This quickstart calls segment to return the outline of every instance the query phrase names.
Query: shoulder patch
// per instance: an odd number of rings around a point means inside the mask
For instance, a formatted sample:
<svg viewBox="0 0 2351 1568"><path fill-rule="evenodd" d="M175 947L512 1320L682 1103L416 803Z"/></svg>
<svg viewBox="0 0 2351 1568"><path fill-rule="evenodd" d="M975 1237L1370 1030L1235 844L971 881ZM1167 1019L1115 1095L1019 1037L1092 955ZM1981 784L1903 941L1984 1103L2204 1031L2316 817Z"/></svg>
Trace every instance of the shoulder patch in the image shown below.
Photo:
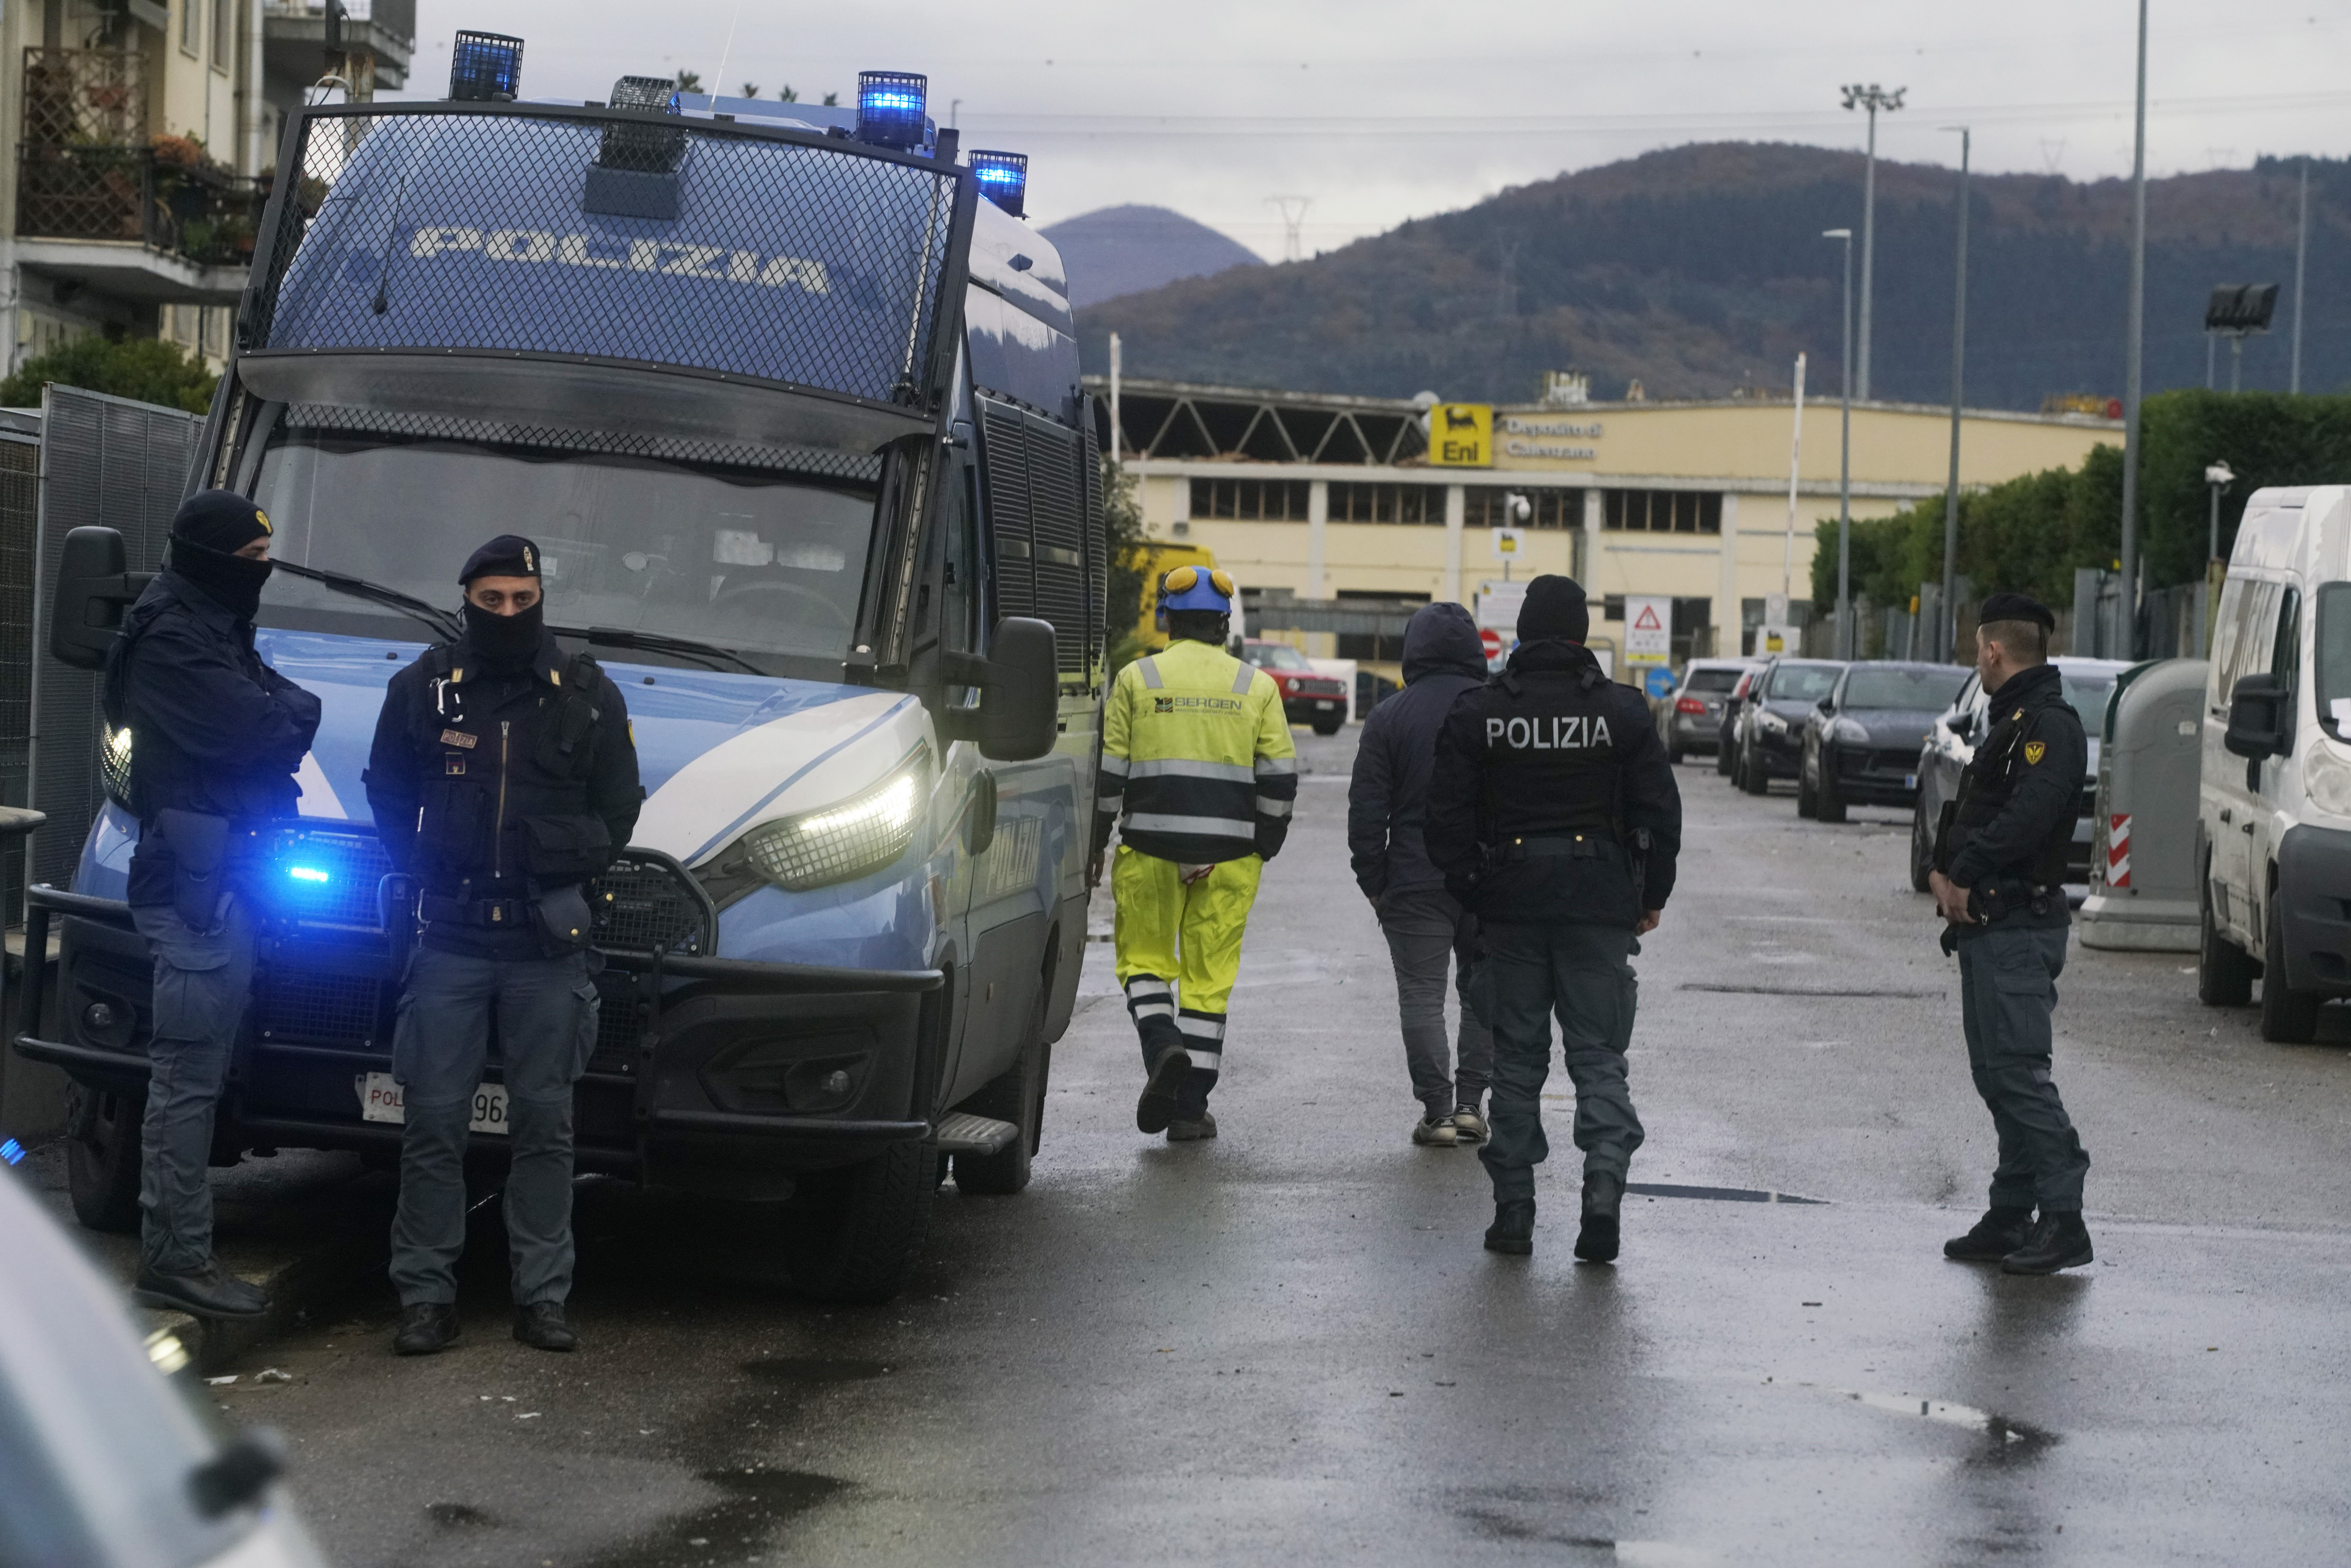
<svg viewBox="0 0 2351 1568"><path fill-rule="evenodd" d="M2046 745L2043 741L2035 740L2026 742L2023 747L2023 755L2028 765L2037 765L2045 754Z"/></svg>

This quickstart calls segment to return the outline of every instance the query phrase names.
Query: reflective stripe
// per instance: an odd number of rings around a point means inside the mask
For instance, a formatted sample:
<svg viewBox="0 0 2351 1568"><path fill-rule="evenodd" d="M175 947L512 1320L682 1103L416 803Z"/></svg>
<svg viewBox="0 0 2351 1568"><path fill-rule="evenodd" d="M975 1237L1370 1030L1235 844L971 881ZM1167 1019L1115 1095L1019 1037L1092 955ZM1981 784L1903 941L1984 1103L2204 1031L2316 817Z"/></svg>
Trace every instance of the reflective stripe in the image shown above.
<svg viewBox="0 0 2351 1568"><path fill-rule="evenodd" d="M1254 776L1250 768L1240 765L1178 758L1138 761L1133 764L1131 776L1138 779L1155 777L1177 776L1209 779L1247 784L1252 782Z"/></svg>
<svg viewBox="0 0 2351 1568"><path fill-rule="evenodd" d="M1295 802L1286 800L1274 800L1260 794L1256 799L1256 809L1259 814L1276 818L1290 816Z"/></svg>
<svg viewBox="0 0 2351 1568"><path fill-rule="evenodd" d="M1148 689L1163 689L1165 684L1154 658L1146 657L1138 661L1135 665L1142 684Z"/></svg>
<svg viewBox="0 0 2351 1568"><path fill-rule="evenodd" d="M1219 818L1145 813L1131 813L1126 820L1127 828L1150 832L1186 833L1249 840L1255 836L1252 823Z"/></svg>
<svg viewBox="0 0 2351 1568"><path fill-rule="evenodd" d="M1164 999L1154 1001L1140 999L1132 999L1129 1004L1131 1016L1138 1019L1148 1017L1173 1017L1176 1011L1172 1000Z"/></svg>
<svg viewBox="0 0 2351 1568"><path fill-rule="evenodd" d="M1130 764L1127 758L1105 751L1099 757L1098 765L1102 773L1123 778L1128 775Z"/></svg>
<svg viewBox="0 0 2351 1568"><path fill-rule="evenodd" d="M1207 1015L1186 1011L1178 1014L1177 1028L1188 1040L1199 1039L1221 1042L1226 1030L1226 1019L1224 1015Z"/></svg>
<svg viewBox="0 0 2351 1568"><path fill-rule="evenodd" d="M1240 666L1231 689L1233 695L1245 695L1249 692L1258 673L1256 666L1243 662Z"/></svg>
<svg viewBox="0 0 2351 1568"><path fill-rule="evenodd" d="M1254 762L1253 768L1256 775L1296 775L1298 768L1298 762L1295 757L1278 758L1269 757L1258 757Z"/></svg>
<svg viewBox="0 0 2351 1568"><path fill-rule="evenodd" d="M1187 1040L1185 1048L1194 1071L1205 1071L1214 1073L1220 1071L1221 1051L1203 1047Z"/></svg>

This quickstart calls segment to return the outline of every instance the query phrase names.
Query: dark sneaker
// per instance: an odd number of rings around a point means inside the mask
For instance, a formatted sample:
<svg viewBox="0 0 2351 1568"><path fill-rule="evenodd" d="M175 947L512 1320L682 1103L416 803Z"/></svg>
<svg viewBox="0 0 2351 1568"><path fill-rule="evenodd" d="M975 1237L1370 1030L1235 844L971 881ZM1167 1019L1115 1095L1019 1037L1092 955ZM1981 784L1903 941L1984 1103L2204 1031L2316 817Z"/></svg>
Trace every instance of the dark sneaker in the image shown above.
<svg viewBox="0 0 2351 1568"><path fill-rule="evenodd" d="M1513 1255L1528 1255L1531 1253L1536 1208L1535 1199L1498 1200L1494 1222L1484 1234L1484 1246L1487 1250Z"/></svg>
<svg viewBox="0 0 2351 1568"><path fill-rule="evenodd" d="M1458 1142L1458 1132L1453 1117L1448 1114L1428 1114L1417 1121L1412 1130L1411 1140L1416 1145L1451 1147Z"/></svg>
<svg viewBox="0 0 2351 1568"><path fill-rule="evenodd" d="M2029 1207L1997 1206L1991 1207L1967 1234L1946 1241L1943 1249L1947 1259L1965 1261L1999 1262L2028 1243L2032 1228L2032 1210Z"/></svg>
<svg viewBox="0 0 2351 1568"><path fill-rule="evenodd" d="M396 1354L409 1356L436 1354L455 1342L459 1334L459 1320L453 1303L413 1303L403 1307L393 1346Z"/></svg>
<svg viewBox="0 0 2351 1568"><path fill-rule="evenodd" d="M1580 1260L1594 1262L1614 1262L1619 1254L1621 1206L1624 1183L1620 1177L1604 1174L1588 1174L1583 1181L1581 1229L1573 1252Z"/></svg>
<svg viewBox="0 0 2351 1568"><path fill-rule="evenodd" d="M540 1302L516 1309L513 1334L516 1340L533 1348L549 1352L569 1353L577 1349L578 1336L567 1321L563 1305L559 1302Z"/></svg>
<svg viewBox="0 0 2351 1568"><path fill-rule="evenodd" d="M1473 1145L1484 1142L1489 1134L1489 1125L1475 1104L1458 1106L1451 1118L1455 1130L1457 1143Z"/></svg>
<svg viewBox="0 0 2351 1568"><path fill-rule="evenodd" d="M264 1316L270 1307L266 1293L225 1271L215 1259L209 1259L193 1271L168 1273L142 1265L134 1283L134 1299L143 1306L182 1311L201 1318L246 1319Z"/></svg>
<svg viewBox="0 0 2351 1568"><path fill-rule="evenodd" d="M1136 1109L1136 1126L1144 1134L1156 1134L1167 1129L1176 1117L1177 1096L1188 1078L1192 1064L1188 1053L1179 1046L1169 1046L1155 1060Z"/></svg>
<svg viewBox="0 0 2351 1568"><path fill-rule="evenodd" d="M2065 1211L2043 1214L2024 1245L2001 1260L2005 1273L2025 1275L2045 1275L2094 1261L2092 1243L2079 1211Z"/></svg>
<svg viewBox="0 0 2351 1568"><path fill-rule="evenodd" d="M1167 1141L1171 1143L1213 1139L1217 1136L1217 1127L1212 1113L1204 1109L1196 1119L1179 1117L1170 1122L1165 1129Z"/></svg>

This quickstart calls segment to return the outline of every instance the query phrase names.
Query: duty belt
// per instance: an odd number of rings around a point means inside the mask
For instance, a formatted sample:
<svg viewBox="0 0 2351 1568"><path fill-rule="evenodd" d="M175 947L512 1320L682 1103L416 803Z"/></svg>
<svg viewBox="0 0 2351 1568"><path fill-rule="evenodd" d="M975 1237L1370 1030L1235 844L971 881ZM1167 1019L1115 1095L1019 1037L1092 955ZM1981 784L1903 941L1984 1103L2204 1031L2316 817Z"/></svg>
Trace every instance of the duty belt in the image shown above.
<svg viewBox="0 0 2351 1568"><path fill-rule="evenodd" d="M532 902L527 899L463 899L427 894L421 898L421 913L426 921L443 921L495 928L528 928Z"/></svg>
<svg viewBox="0 0 2351 1568"><path fill-rule="evenodd" d="M1589 833L1568 836L1513 838L1501 846L1498 858L1507 863L1536 859L1614 859L1620 849L1614 839L1601 834Z"/></svg>

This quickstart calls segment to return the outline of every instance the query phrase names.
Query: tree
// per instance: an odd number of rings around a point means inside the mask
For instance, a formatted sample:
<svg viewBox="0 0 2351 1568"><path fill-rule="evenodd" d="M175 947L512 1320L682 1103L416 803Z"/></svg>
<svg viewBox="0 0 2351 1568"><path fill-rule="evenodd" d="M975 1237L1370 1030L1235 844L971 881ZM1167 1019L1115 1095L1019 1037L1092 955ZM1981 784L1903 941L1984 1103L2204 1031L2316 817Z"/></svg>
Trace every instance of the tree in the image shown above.
<svg viewBox="0 0 2351 1568"><path fill-rule="evenodd" d="M1101 461L1108 567L1104 622L1109 643L1107 658L1110 676L1146 651L1135 628L1150 571L1150 556L1144 547L1144 527L1136 478L1104 456Z"/></svg>
<svg viewBox="0 0 2351 1568"><path fill-rule="evenodd" d="M675 75L676 90L683 93L698 93L703 90L701 79L696 72L681 68Z"/></svg>
<svg viewBox="0 0 2351 1568"><path fill-rule="evenodd" d="M778 101L785 102L799 102L799 95L795 88L788 84L778 92Z"/></svg>
<svg viewBox="0 0 2351 1568"><path fill-rule="evenodd" d="M92 333L29 361L0 384L0 404L15 407L37 406L44 385L53 382L199 413L208 411L218 379L198 357L164 340L125 338L115 341Z"/></svg>
<svg viewBox="0 0 2351 1568"><path fill-rule="evenodd" d="M838 92L827 92L821 100L821 105L825 107L838 107Z"/></svg>
<svg viewBox="0 0 2351 1568"><path fill-rule="evenodd" d="M747 99L756 99L759 95L761 89L757 83L746 82L742 86L741 96Z"/></svg>

